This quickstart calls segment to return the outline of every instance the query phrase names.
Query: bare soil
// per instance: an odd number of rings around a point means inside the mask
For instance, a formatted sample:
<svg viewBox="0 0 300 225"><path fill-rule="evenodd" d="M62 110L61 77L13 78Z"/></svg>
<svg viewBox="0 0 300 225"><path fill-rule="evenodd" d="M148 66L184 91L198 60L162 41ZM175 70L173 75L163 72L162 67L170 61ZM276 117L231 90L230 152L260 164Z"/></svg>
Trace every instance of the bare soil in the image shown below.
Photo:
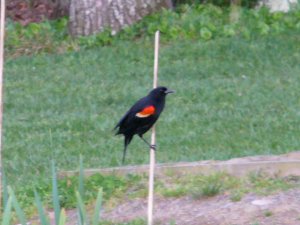
<svg viewBox="0 0 300 225"><path fill-rule="evenodd" d="M261 196L253 194L247 194L239 201L235 202L230 199L230 196L225 194L212 197L195 200L190 197L172 198L156 198L154 209L154 225L168 225L172 224L181 225L300 225L300 189L289 189L291 190L281 192L267 196ZM136 199L123 203L112 209L108 210L104 208L101 217L102 221L109 221L113 224L126 223L138 219L142 219L147 220L147 199ZM73 225L77 224L77 214L76 210L67 210L68 225ZM54 225L54 213L50 211L49 215ZM36 221L32 221L34 225Z"/></svg>
<svg viewBox="0 0 300 225"><path fill-rule="evenodd" d="M154 225L167 225L171 224L184 225L300 225L300 187L271 193L267 195L259 195L252 192L242 195L239 201L232 201L232 192L225 192L213 197L201 197L197 199L187 196L175 198L160 197L156 196L154 204ZM119 200L114 208L111 203L103 206L101 214L101 220L110 221L114 224L123 223L138 219L147 219L147 198L141 198L131 199L124 195L124 198ZM272 174L278 174L278 170L286 172L281 173L282 177L290 176L294 177L298 182L299 177L294 175L299 174L300 166L291 166L284 164L280 167L277 166L273 167L268 161L284 161L289 162L292 158L294 163L299 163L295 160L300 159L300 151L278 156L261 156L240 158L227 161L227 163L232 162L240 164L244 163L246 167L237 167L241 170L246 170L249 162L255 162L259 161L266 162L268 170ZM68 225L75 225L77 220L77 210L67 210ZM230 170L232 175L236 175L240 173L236 170ZM49 216L54 222L54 213L49 211ZM226 161L220 163L227 166ZM256 170L260 170L260 166L257 166ZM261 165L261 168L267 168Z"/></svg>
<svg viewBox="0 0 300 225"><path fill-rule="evenodd" d="M231 200L229 195L224 194L213 197L196 200L190 197L172 198L159 198L155 200L155 208L154 212L155 218L155 224L167 225L171 224L186 225L270 225L300 225L300 189L292 189L267 196L260 196L253 194L247 194L239 201L235 202ZM113 210L102 212L102 218L117 223L130 221L139 218L146 218L147 212L147 203L146 199L137 199L121 204Z"/></svg>

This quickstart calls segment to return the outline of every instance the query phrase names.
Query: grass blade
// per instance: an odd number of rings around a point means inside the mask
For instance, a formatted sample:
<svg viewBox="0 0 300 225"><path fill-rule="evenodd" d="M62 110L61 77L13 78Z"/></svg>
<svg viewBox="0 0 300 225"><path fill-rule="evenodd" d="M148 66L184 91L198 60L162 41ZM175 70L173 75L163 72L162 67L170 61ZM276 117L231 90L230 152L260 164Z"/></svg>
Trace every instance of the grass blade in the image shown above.
<svg viewBox="0 0 300 225"><path fill-rule="evenodd" d="M66 223L66 213L64 209L62 207L60 214L60 216L59 225L65 225Z"/></svg>
<svg viewBox="0 0 300 225"><path fill-rule="evenodd" d="M80 196L84 199L84 192L85 194L84 185L84 176L83 161L82 155L80 155L79 168L79 186L78 188Z"/></svg>
<svg viewBox="0 0 300 225"><path fill-rule="evenodd" d="M12 198L10 195L7 201L3 215L2 225L10 225L11 214L12 210Z"/></svg>
<svg viewBox="0 0 300 225"><path fill-rule="evenodd" d="M55 164L53 160L52 161L52 197L54 210L55 216L55 221L57 225L59 223L60 211L60 207L59 198L58 189L57 180Z"/></svg>
<svg viewBox="0 0 300 225"><path fill-rule="evenodd" d="M11 187L8 187L8 191L9 195L12 199L12 203L15 210L20 223L23 225L27 225L26 218L24 213L20 206L19 202L18 202L13 190L12 189Z"/></svg>
<svg viewBox="0 0 300 225"><path fill-rule="evenodd" d="M45 213L41 199L39 195L36 191L37 190L34 190L35 200L37 207L40 220L41 224L42 225L50 225L49 221Z"/></svg>
<svg viewBox="0 0 300 225"><path fill-rule="evenodd" d="M4 171L2 171L2 177L3 193L3 208L5 208L8 200L9 195L8 197L8 192L7 185L8 187L7 183L6 178Z"/></svg>
<svg viewBox="0 0 300 225"><path fill-rule="evenodd" d="M84 204L79 192L77 191L76 190L77 205L79 217L79 221L78 222L83 225L87 225L88 224L87 221L87 215Z"/></svg>
<svg viewBox="0 0 300 225"><path fill-rule="evenodd" d="M100 212L102 204L102 201L103 191L101 187L98 192L97 198L95 206L93 218L92 225L98 225L100 221Z"/></svg>
<svg viewBox="0 0 300 225"><path fill-rule="evenodd" d="M77 207L77 214L78 220L77 221L78 225L84 225L82 221L82 217L79 210L78 205Z"/></svg>

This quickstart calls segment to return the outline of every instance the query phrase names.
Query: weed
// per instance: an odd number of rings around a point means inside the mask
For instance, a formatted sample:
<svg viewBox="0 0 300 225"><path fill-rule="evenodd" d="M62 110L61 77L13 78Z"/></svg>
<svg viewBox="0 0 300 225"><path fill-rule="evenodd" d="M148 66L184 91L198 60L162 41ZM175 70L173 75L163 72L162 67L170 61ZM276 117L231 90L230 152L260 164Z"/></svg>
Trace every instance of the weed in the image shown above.
<svg viewBox="0 0 300 225"><path fill-rule="evenodd" d="M216 195L219 194L224 186L222 181L221 178L224 175L222 174L213 174L215 175L207 176L202 176L197 178L193 184L192 189L191 187L190 192L193 198L197 199L201 197L211 197Z"/></svg>
<svg viewBox="0 0 300 225"><path fill-rule="evenodd" d="M240 201L242 199L243 195L243 193L238 191L233 191L230 196L231 201L236 202Z"/></svg>
<svg viewBox="0 0 300 225"><path fill-rule="evenodd" d="M293 186L292 182L286 182L286 180L285 178L275 177L270 176L267 174L260 172L256 173L250 173L249 176L250 185L252 186L254 191L259 194L267 194L280 190L284 190L292 187Z"/></svg>
<svg viewBox="0 0 300 225"><path fill-rule="evenodd" d="M265 217L269 217L273 215L274 214L270 211L265 211L264 213Z"/></svg>
<svg viewBox="0 0 300 225"><path fill-rule="evenodd" d="M178 186L180 187L166 188L166 189L162 191L162 195L165 197L174 197L176 198L186 195L187 191L185 188Z"/></svg>

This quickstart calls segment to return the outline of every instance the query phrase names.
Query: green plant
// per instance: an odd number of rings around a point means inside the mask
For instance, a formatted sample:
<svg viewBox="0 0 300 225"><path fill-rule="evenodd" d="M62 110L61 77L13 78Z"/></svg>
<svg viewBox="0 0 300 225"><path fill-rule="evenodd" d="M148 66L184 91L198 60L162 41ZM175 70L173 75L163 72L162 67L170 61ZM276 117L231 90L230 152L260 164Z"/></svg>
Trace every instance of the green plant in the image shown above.
<svg viewBox="0 0 300 225"><path fill-rule="evenodd" d="M231 193L230 197L231 201L235 202L240 201L243 195L243 193L239 191L233 191L233 193Z"/></svg>
<svg viewBox="0 0 300 225"><path fill-rule="evenodd" d="M193 198L207 197L211 197L216 195L219 194L224 186L223 182L222 181L222 174L215 174L211 176L203 176L196 180L191 189L190 192Z"/></svg>
<svg viewBox="0 0 300 225"><path fill-rule="evenodd" d="M231 0L201 0L202 3L207 3L212 4L223 7L227 7L231 6L232 2ZM245 7L251 8L257 6L257 5L259 1L260 0L240 0L239 3L240 1L240 6Z"/></svg>
<svg viewBox="0 0 300 225"><path fill-rule="evenodd" d="M273 213L272 212L267 210L267 211L264 212L265 217L269 217L273 215Z"/></svg>
<svg viewBox="0 0 300 225"><path fill-rule="evenodd" d="M11 187L5 185L5 189L7 189L8 194L8 198L5 202L5 209L3 213L2 224L5 225L9 225L12 218L12 212L14 208L18 219L22 225L26 225L27 224L25 215ZM56 170L55 165L53 160L51 164L52 176L52 200L54 208L55 216L55 220L57 225L65 225L66 221L66 214L64 208L60 209L61 207L59 201L59 197L57 181ZM38 213L40 222L43 225L50 225L49 217L48 218L43 205L42 200L40 196L36 190L34 190L35 203L37 208ZM82 198L79 192L77 190L76 193L77 204L78 216L79 214L78 221L80 225L88 224L88 215ZM94 213L91 221L92 221L91 225L98 225L100 221L100 211L102 203L102 187L98 191L96 200L95 204ZM82 159L80 157L80 168L83 168ZM80 182L84 178L79 178ZM83 176L83 173L80 173L80 176Z"/></svg>
<svg viewBox="0 0 300 225"><path fill-rule="evenodd" d="M51 168L52 170L52 198L54 211L55 215L55 220L57 225L58 224L60 220L60 215L61 211L60 207L59 198L58 188L57 181L56 170L54 161L52 160ZM80 162L81 164L81 161Z"/></svg>
<svg viewBox="0 0 300 225"><path fill-rule="evenodd" d="M230 19L231 15L231 10L227 7L222 7L228 5L230 1L217 0L205 1L212 4L179 4L175 10L164 10L145 17L140 21L129 27L125 28L115 35L112 35L111 29L106 29L100 33L85 37L72 38L68 35L67 18L63 18L53 21L45 21L41 23L32 23L25 27L8 19L6 27L6 35L5 48L8 57L16 57L22 55L31 55L41 53L60 53L83 49L88 49L103 46L108 46L115 45L121 41L152 40L155 31L160 30L162 34L161 38L163 42L170 42L178 39L183 40L195 40L200 39L205 42L214 39L226 37L236 37L249 39L262 36L269 35L283 34L291 30L297 30L300 26L299 9L295 9L288 13L271 13L267 8L255 9L243 8L239 9L239 18L233 25ZM242 6L251 6L255 4L256 0L241 0Z"/></svg>
<svg viewBox="0 0 300 225"><path fill-rule="evenodd" d="M201 194L202 196L206 196L211 197L216 195L220 193L221 187L222 187L221 184L217 183L206 183L201 189Z"/></svg>
<svg viewBox="0 0 300 225"><path fill-rule="evenodd" d="M259 172L249 174L249 179L250 183L252 186L254 191L255 191L259 194L265 194L274 192L278 190L284 190L289 188L293 185L292 184L291 182L287 182L286 179L278 177L274 177L260 171L257 171Z"/></svg>
<svg viewBox="0 0 300 225"><path fill-rule="evenodd" d="M186 195L187 192L185 188L181 187L178 187L174 188L166 188L162 191L162 195L166 197L178 197Z"/></svg>

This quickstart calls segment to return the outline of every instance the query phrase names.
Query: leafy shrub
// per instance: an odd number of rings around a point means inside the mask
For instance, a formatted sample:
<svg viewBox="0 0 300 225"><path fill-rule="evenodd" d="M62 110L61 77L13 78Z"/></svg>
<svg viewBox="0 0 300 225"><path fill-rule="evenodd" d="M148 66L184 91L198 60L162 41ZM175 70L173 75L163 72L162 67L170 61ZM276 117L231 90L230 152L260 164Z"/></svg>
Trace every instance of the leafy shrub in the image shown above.
<svg viewBox="0 0 300 225"><path fill-rule="evenodd" d="M5 48L8 56L14 57L26 54L34 54L43 52L50 53L57 53L114 44L114 42L125 40L147 39L152 38L156 30L160 30L162 34L161 39L165 42L180 39L208 41L216 38L233 37L247 38L248 39L260 36L281 34L287 31L300 28L300 9L295 9L288 13L280 13L282 12L270 13L267 8L255 9L247 9L243 8L239 9L239 19L233 23L230 18L231 13L230 8L224 8L210 4L195 4L191 5L185 4L180 4L175 11L165 9L160 12L147 16L137 23L124 29L115 35L112 35L109 29L97 34L86 37L72 38L68 36L67 25L68 21L66 17L55 21L48 21L38 24L34 23L24 27L17 23L8 20L6 36ZM219 2L216 0L208 0L205 2ZM246 1L249 3L253 1Z"/></svg>
<svg viewBox="0 0 300 225"><path fill-rule="evenodd" d="M173 0L174 5L177 6L181 4L213 4L217 6L226 7L230 6L231 2L231 0ZM252 8L257 5L259 1L257 0L240 0L240 2L241 6L246 7Z"/></svg>

